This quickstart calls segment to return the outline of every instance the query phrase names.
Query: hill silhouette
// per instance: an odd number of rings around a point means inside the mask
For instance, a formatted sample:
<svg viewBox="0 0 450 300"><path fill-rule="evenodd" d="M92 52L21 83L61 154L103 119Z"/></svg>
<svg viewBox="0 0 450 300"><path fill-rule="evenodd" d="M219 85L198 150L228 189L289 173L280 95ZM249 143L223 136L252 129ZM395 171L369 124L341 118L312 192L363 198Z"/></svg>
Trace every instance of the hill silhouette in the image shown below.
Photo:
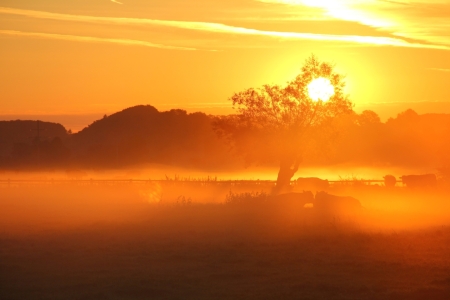
<svg viewBox="0 0 450 300"><path fill-rule="evenodd" d="M71 136L70 141L70 146L74 154L73 160L82 165L102 167L117 167L148 163L154 163L186 167L207 169L235 165L237 160L231 156L226 145L217 137L212 128L212 117L200 112L188 114L186 111L177 109L161 112L149 105L142 105L131 107L96 121L81 131Z"/></svg>
<svg viewBox="0 0 450 300"><path fill-rule="evenodd" d="M0 142L3 143L10 144L22 142L29 142L36 138L38 134L38 125L39 127L39 132L41 139L45 140L46 139L57 137L64 139L68 137L68 133L62 124L41 121L21 120L14 120L12 121L0 121Z"/></svg>
<svg viewBox="0 0 450 300"><path fill-rule="evenodd" d="M218 138L211 125L216 117L199 112L191 113L178 109L161 112L149 105L141 105L125 109L96 121L77 133L71 134L60 124L39 121L39 140L36 121L0 121L0 169L18 168L22 169L35 168L117 168L150 164L159 164L207 170L213 170L243 167L243 160L232 152L224 140ZM367 111L360 114L355 113L345 116L338 124L340 133L332 148L326 151L313 145L304 156L302 166L334 165L343 163L370 166L400 166L415 167L426 166L436 168L450 166L450 114L428 114L420 115L412 110L407 110L383 123L375 112Z"/></svg>
<svg viewBox="0 0 450 300"><path fill-rule="evenodd" d="M63 156L68 157L69 153L67 148L62 143L68 139L69 135L64 127L60 124L40 121L22 120L15 120L13 121L0 121L0 166L5 167L19 166L28 167L33 167L38 164L43 165L53 165L62 163Z"/></svg>

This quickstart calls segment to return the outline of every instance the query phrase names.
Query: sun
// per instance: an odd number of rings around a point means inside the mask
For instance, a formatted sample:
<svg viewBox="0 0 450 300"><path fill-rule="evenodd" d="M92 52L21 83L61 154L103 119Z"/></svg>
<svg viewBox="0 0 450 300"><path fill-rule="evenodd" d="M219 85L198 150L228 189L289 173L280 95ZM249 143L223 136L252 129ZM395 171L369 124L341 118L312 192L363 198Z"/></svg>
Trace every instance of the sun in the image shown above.
<svg viewBox="0 0 450 300"><path fill-rule="evenodd" d="M316 101L322 100L323 101L328 101L334 94L334 88L329 79L327 79L323 77L320 77L313 80L308 84L307 88L309 97L313 100Z"/></svg>

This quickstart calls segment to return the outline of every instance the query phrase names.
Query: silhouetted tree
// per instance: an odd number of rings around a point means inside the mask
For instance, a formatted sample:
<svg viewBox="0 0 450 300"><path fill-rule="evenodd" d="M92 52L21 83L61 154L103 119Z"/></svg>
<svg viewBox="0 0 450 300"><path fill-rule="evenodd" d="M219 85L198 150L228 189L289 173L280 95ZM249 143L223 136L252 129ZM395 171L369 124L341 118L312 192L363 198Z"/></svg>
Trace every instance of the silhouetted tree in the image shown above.
<svg viewBox="0 0 450 300"><path fill-rule="evenodd" d="M379 116L374 111L368 110L364 110L358 117L358 124L361 126L371 126L375 124L381 124L381 121Z"/></svg>
<svg viewBox="0 0 450 300"><path fill-rule="evenodd" d="M346 163L350 162L355 164L368 165L375 165L380 163L380 154L390 150L384 149L384 140L386 136L385 127L376 113L369 110L365 110L360 114L354 113L345 115L345 117L340 118L341 120L339 130L341 132L339 140L333 147L333 156L329 163Z"/></svg>
<svg viewBox="0 0 450 300"><path fill-rule="evenodd" d="M280 164L277 180L277 184L274 193L278 193L290 184L291 179L298 169L303 154L311 143L318 143L325 147L333 135L332 125L335 117L352 111L352 105L343 91L345 84L343 76L335 72L332 64L319 61L315 56L311 56L305 62L299 75L284 87L277 85L265 85L260 88L251 88L233 95L230 100L239 114L223 117L218 117L214 123L214 127L217 133L228 140L239 154L243 155L248 164L256 161L275 160ZM308 94L308 84L313 80L320 77L328 78L334 87L334 95L327 101L313 101Z"/></svg>

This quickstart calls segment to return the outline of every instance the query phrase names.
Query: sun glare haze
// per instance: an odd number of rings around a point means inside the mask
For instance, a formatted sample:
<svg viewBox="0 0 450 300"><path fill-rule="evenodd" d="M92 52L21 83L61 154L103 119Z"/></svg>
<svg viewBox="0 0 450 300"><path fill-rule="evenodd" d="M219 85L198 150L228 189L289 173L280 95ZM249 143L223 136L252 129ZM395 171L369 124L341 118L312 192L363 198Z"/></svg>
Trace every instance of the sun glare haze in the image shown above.
<svg viewBox="0 0 450 300"><path fill-rule="evenodd" d="M307 87L308 91L308 94L312 100L316 101L320 100L324 101L328 101L334 94L334 88L329 79L323 78L324 77L320 77L313 80L309 83Z"/></svg>

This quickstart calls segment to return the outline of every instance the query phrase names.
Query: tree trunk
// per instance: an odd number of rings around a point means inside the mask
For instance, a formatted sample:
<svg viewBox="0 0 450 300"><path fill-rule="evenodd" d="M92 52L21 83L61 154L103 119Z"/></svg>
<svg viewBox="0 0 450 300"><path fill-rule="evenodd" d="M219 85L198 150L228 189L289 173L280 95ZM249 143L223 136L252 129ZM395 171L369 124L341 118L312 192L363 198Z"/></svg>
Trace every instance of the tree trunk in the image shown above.
<svg viewBox="0 0 450 300"><path fill-rule="evenodd" d="M273 195L277 195L285 192L289 192L290 188L290 183L292 178L297 171L299 166L300 161L299 157L294 159L285 159L281 160L280 164L280 168L278 174L276 185L272 192Z"/></svg>

